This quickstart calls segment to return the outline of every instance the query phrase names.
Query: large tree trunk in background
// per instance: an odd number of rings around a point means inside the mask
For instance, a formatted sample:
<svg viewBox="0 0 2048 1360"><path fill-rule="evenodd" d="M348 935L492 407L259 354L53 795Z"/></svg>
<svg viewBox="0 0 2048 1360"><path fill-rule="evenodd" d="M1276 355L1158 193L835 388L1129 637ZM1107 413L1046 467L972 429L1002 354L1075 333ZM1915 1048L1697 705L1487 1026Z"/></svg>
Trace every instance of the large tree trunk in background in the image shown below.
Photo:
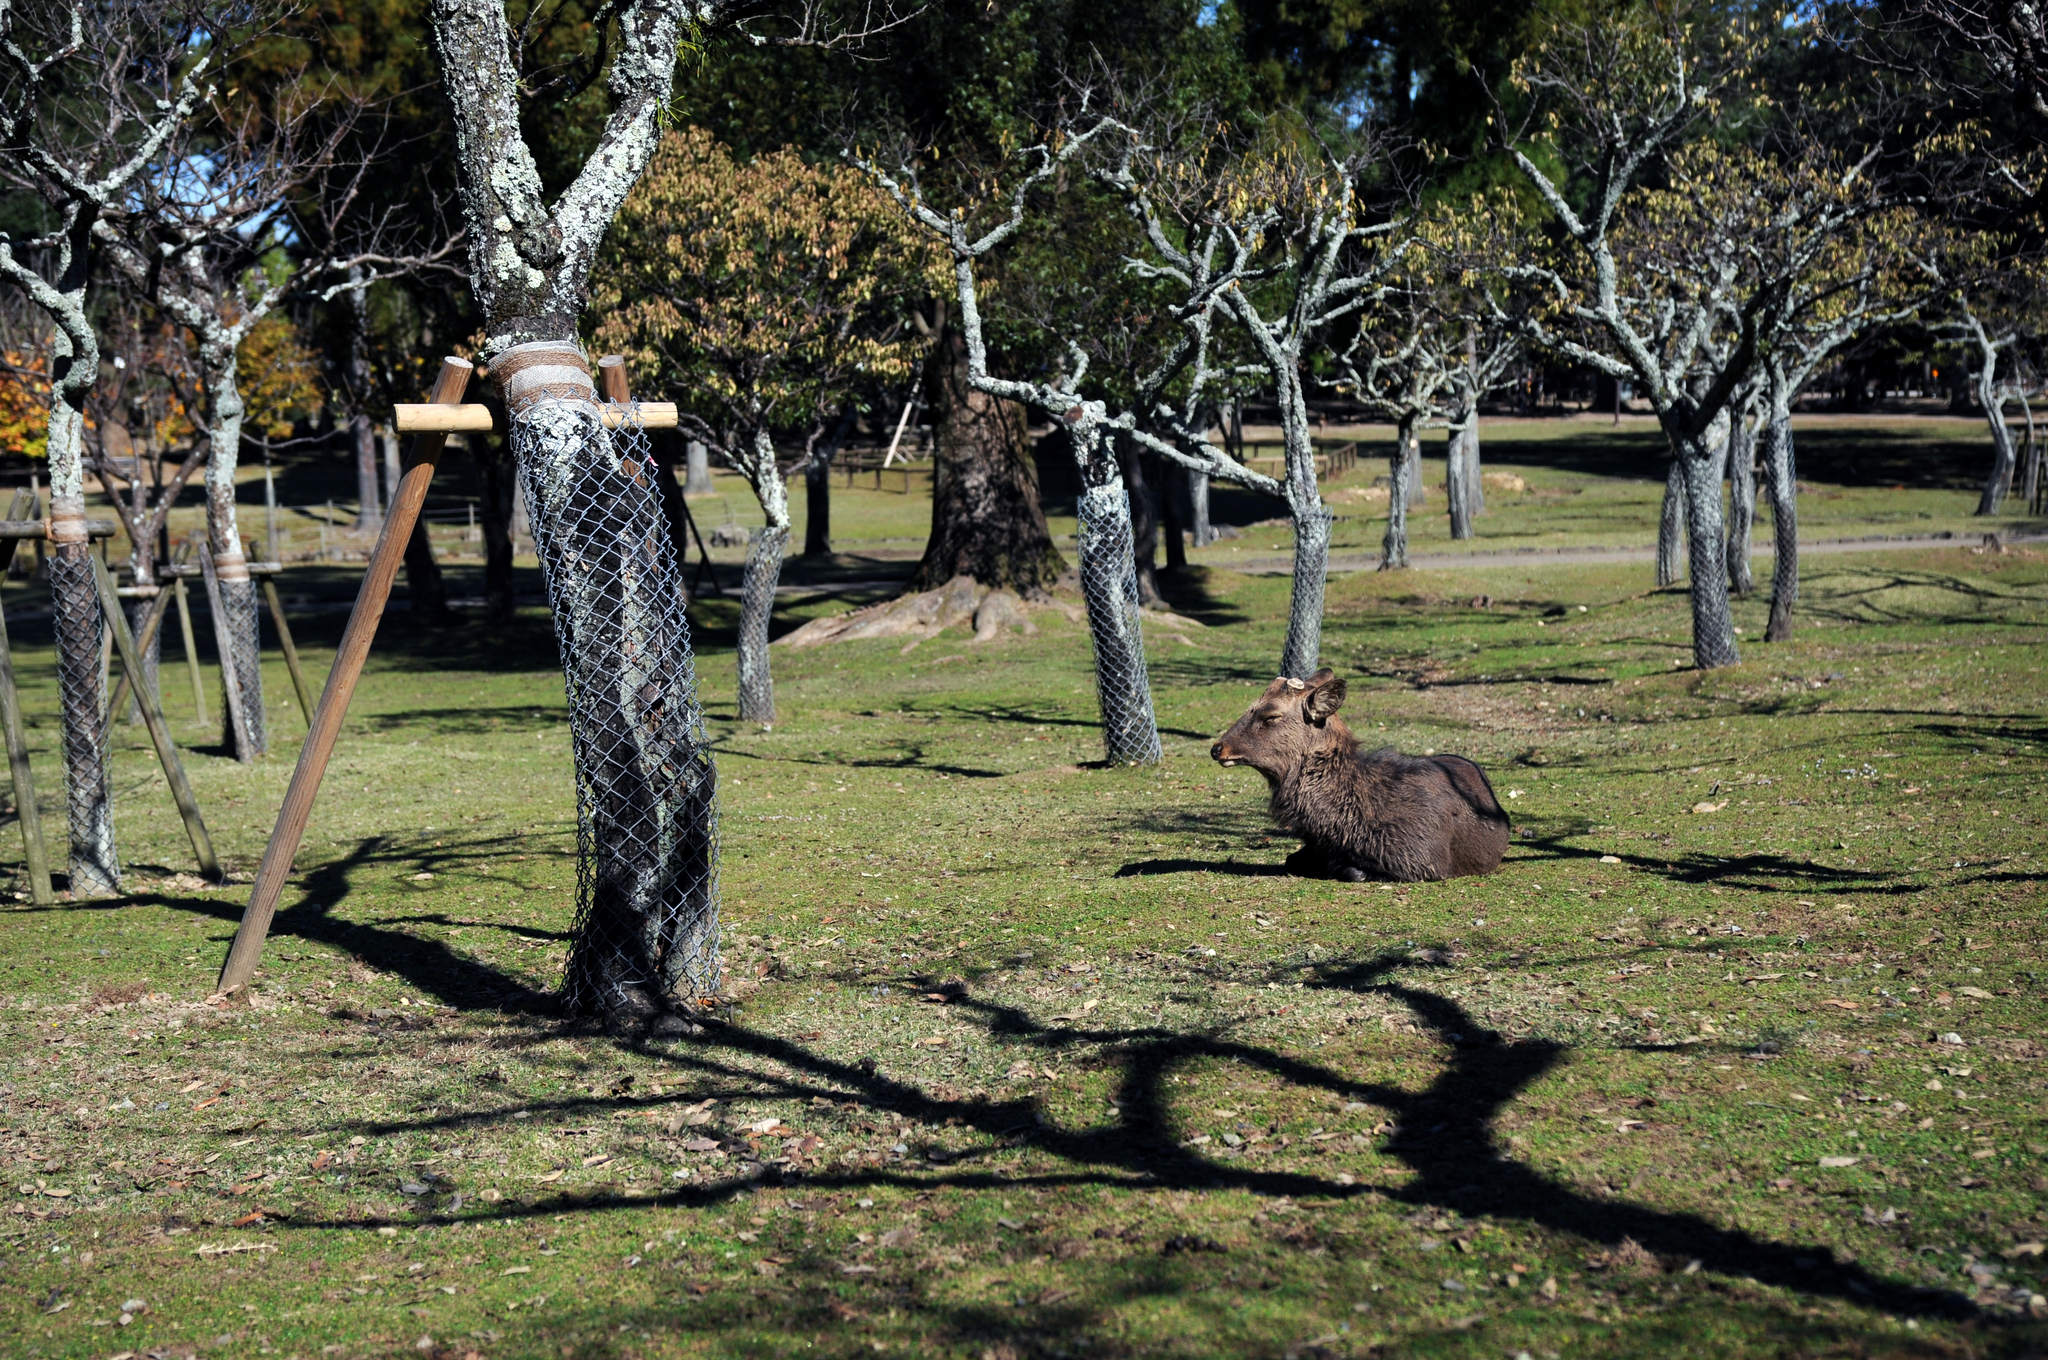
<svg viewBox="0 0 2048 1360"><path fill-rule="evenodd" d="M1139 601L1145 608L1161 604L1156 575L1156 563L1159 529L1158 499L1144 459L1131 440L1119 434L1115 436L1117 460L1129 501L1134 565Z"/></svg>
<svg viewBox="0 0 2048 1360"><path fill-rule="evenodd" d="M1772 512L1775 554L1767 642L1789 641L1793 630L1792 619L1799 586L1799 555L1796 499L1797 487L1793 436L1788 412L1772 410L1761 433L1763 443L1762 458Z"/></svg>
<svg viewBox="0 0 2048 1360"><path fill-rule="evenodd" d="M785 488L767 431L758 431L754 441L754 486L764 514L764 528L752 537L744 569L737 655L739 720L771 726L776 719L769 646L775 594L791 530Z"/></svg>
<svg viewBox="0 0 2048 1360"><path fill-rule="evenodd" d="M1686 516L1686 484L1683 470L1675 457L1669 466L1665 491L1661 507L1655 578L1657 587L1664 588L1675 584L1681 576L1680 560L1684 547L1683 528ZM1719 494L1717 486L1716 500L1718 506Z"/></svg>
<svg viewBox="0 0 2048 1360"><path fill-rule="evenodd" d="M1725 447L1718 430L1672 442L1682 471L1690 565L1689 582L1695 667L1705 669L1737 664L1740 659L1734 638L1725 554L1726 532L1722 510L1721 485Z"/></svg>
<svg viewBox="0 0 2048 1360"><path fill-rule="evenodd" d="M2015 470L2014 442L2005 420L2004 405L1997 391L1994 378L1996 365L1993 357L1983 364L1977 375L1977 398L1988 424L1993 446L1993 457L1976 512L1979 516L1997 515L2010 488Z"/></svg>
<svg viewBox="0 0 2048 1360"><path fill-rule="evenodd" d="M1426 491L1422 483L1421 460L1419 437L1412 429L1406 441L1404 482L1406 487L1407 506L1412 509L1423 504L1426 499Z"/></svg>
<svg viewBox="0 0 2048 1360"><path fill-rule="evenodd" d="M1180 572L1187 567L1186 544L1184 537L1183 510L1190 475L1185 468L1159 460L1154 463L1161 477L1160 497L1161 529L1166 549L1165 571L1169 574Z"/></svg>
<svg viewBox="0 0 2048 1360"><path fill-rule="evenodd" d="M1396 448L1390 458L1390 477L1387 527L1384 535L1380 570L1400 569L1408 567L1407 512L1409 504L1409 479L1413 474L1413 464L1408 456L1413 444L1413 419L1405 417L1398 423ZM1306 678L1306 671L1298 678Z"/></svg>
<svg viewBox="0 0 2048 1360"><path fill-rule="evenodd" d="M1729 530L1726 550L1731 588L1737 596L1746 596L1754 592L1751 539L1756 505L1755 467L1755 430L1742 410L1737 410L1731 420L1728 444L1728 478L1730 490Z"/></svg>
<svg viewBox="0 0 2048 1360"><path fill-rule="evenodd" d="M470 448L480 472L482 509L481 522L485 550L484 579L485 618L491 624L509 623L516 615L516 598L512 520L518 482L517 464L503 434L471 435Z"/></svg>
<svg viewBox="0 0 2048 1360"><path fill-rule="evenodd" d="M986 588L1006 587L1032 599L1044 596L1066 566L1051 538L1040 502L1023 409L970 388L965 340L951 324L942 327L926 369L926 404L932 420L935 440L932 527L925 553L907 589L914 592L939 588L957 575L969 575Z"/></svg>
<svg viewBox="0 0 2048 1360"><path fill-rule="evenodd" d="M690 539L685 487L679 481L678 452L688 458L684 436L680 430L649 431L655 457L661 473L658 483L662 509L678 572L679 584L687 578L688 566L693 548ZM695 441L686 441L700 451L704 447Z"/></svg>

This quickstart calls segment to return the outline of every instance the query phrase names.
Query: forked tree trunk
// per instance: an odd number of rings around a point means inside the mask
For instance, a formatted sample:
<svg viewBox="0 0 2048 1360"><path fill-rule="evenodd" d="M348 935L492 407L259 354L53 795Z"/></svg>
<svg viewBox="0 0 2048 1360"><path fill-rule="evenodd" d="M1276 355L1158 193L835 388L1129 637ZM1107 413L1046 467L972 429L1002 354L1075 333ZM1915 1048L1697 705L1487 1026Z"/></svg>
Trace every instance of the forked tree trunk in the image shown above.
<svg viewBox="0 0 2048 1360"><path fill-rule="evenodd" d="M1790 641L1793 631L1793 609L1798 596L1799 574L1796 462L1789 413L1782 409L1772 409L1761 432L1762 458L1773 523L1774 559L1770 613L1765 640L1772 642Z"/></svg>
<svg viewBox="0 0 2048 1360"><path fill-rule="evenodd" d="M574 340L602 235L653 154L673 81L683 23L696 14L677 0L636 0L619 12L609 71L610 109L593 151L567 188L550 204L521 128L521 73L503 0L431 0L428 10L442 84L452 110L473 297L484 318L492 378L502 394L553 609L570 705L579 816L578 916L562 997L571 1011L600 1014L614 1032L661 1033L687 1028L673 1006L719 992L715 776L697 697L681 584L655 485L659 471L630 437L615 437L602 427L589 367Z"/></svg>
<svg viewBox="0 0 2048 1360"><path fill-rule="evenodd" d="M768 433L762 429L753 436L753 482L764 516L764 528L751 538L743 576L741 610L737 652L740 721L772 726L776 716L770 664L769 637L776 589L791 530L785 487Z"/></svg>
<svg viewBox="0 0 2048 1360"><path fill-rule="evenodd" d="M1722 465L1725 452L1714 433L1673 441L1683 477L1690 570L1689 574L1694 660L1699 670L1737 664L1740 658L1734 638L1725 556L1725 527L1721 498Z"/></svg>
<svg viewBox="0 0 2048 1360"><path fill-rule="evenodd" d="M912 592L936 589L962 574L988 588L1006 587L1028 598L1042 598L1065 568L1065 561L1054 545L1043 513L1023 408L976 390L970 385L966 341L955 325L943 326L926 365L926 403L932 419L935 444L931 530L925 552L907 588Z"/></svg>
<svg viewBox="0 0 2048 1360"><path fill-rule="evenodd" d="M1740 411L1731 419L1728 443L1729 530L1726 550L1731 588L1736 596L1746 596L1754 592L1751 539L1756 505L1755 465L1755 429Z"/></svg>
<svg viewBox="0 0 2048 1360"><path fill-rule="evenodd" d="M1660 588L1669 587L1678 581L1682 573L1681 556L1684 551L1684 527L1686 520L1686 481L1680 461L1674 457L1669 466L1665 491L1661 507L1656 566L1656 585Z"/></svg>

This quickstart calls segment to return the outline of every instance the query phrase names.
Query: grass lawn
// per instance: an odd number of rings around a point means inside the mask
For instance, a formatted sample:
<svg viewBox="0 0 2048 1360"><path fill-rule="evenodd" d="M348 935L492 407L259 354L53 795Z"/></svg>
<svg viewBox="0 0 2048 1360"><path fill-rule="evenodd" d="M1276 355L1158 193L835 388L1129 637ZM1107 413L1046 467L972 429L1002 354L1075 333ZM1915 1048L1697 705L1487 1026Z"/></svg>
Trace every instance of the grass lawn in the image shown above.
<svg viewBox="0 0 2048 1360"><path fill-rule="evenodd" d="M204 890L140 729L117 728L116 794L131 897L8 912L0 939L0 1151L8 1170L0 1318L10 1356L670 1356L1254 1356L2037 1355L2048 1343L2048 1188L2041 881L2048 551L1953 547L1835 556L1808 564L1796 642L1763 647L1764 599L1738 601L1744 664L1691 672L1683 593L1650 590L1646 565L1498 561L1334 581L1324 655L1352 681L1346 716L1368 738L1481 760L1519 828L1500 873L1446 884L1344 885L1287 878L1256 775L1214 767L1206 747L1273 673L1287 581L1201 566L1171 589L1197 627L1158 628L1149 645L1167 761L1155 770L1102 769L1085 632L1048 609L1036 637L840 645L775 657L781 720L770 732L736 724L729 606L701 608L701 676L719 749L729 1004L712 1038L635 1050L563 1021L549 1007L571 924L576 865L565 709L545 614L421 635L391 617L349 721L250 1004L204 1004L246 892ZM167 700L216 843L245 878L262 849L302 730L280 664L269 675L278 753L251 769L220 758L174 666ZM61 837L48 624L14 628L46 820ZM323 669L342 615L306 611L301 647ZM348 572L303 570L297 593L346 592ZM790 606L779 628L839 604Z"/></svg>

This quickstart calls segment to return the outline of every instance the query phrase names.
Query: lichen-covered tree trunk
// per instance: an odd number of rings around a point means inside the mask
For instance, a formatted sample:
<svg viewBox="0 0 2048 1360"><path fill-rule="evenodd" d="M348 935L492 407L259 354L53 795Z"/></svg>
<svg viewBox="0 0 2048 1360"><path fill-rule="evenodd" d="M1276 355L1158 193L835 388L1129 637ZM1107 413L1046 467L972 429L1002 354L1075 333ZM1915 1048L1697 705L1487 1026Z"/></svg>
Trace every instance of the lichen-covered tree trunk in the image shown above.
<svg viewBox="0 0 2048 1360"><path fill-rule="evenodd" d="M2004 401L1994 381L1996 363L1994 355L1981 365L1976 376L1977 397L1991 434L1993 456L1976 512L1980 517L1999 513L2013 480L2016 462L2014 441L2005 420Z"/></svg>
<svg viewBox="0 0 2048 1360"><path fill-rule="evenodd" d="M1755 465L1755 429L1743 412L1737 411L1731 421L1728 440L1729 530L1726 550L1731 588L1736 596L1746 596L1754 592L1751 539L1756 506Z"/></svg>
<svg viewBox="0 0 2048 1360"><path fill-rule="evenodd" d="M51 554L47 568L51 585L64 746L69 837L68 874L73 895L99 895L120 890L121 870L115 843L100 654L104 626L86 529L83 471L83 389L78 392L78 405L69 400L63 380L74 357L66 330L61 326L54 335L54 386L48 434Z"/></svg>
<svg viewBox="0 0 2048 1360"><path fill-rule="evenodd" d="M224 684L232 682L239 693L242 723L250 747L240 750L241 733L227 715L224 695L222 726L226 744L237 758L245 761L268 751L262 680L257 587L249 573L237 517L236 474L245 405L239 389L236 358L232 344L202 345L202 356L210 373L213 431L205 475L209 544L213 557L223 611L222 630L230 655L221 657Z"/></svg>
<svg viewBox="0 0 2048 1360"><path fill-rule="evenodd" d="M1684 527L1686 520L1686 484L1684 472L1678 459L1674 457L1668 469L1666 486L1661 506L1656 564L1656 585L1661 589L1675 584L1681 576L1681 555L1685 550Z"/></svg>
<svg viewBox="0 0 2048 1360"><path fill-rule="evenodd" d="M755 431L749 473L764 515L764 528L751 539L744 571L737 656L740 721L771 725L776 718L770 662L769 637L775 596L791 530L786 491L767 430Z"/></svg>
<svg viewBox="0 0 2048 1360"><path fill-rule="evenodd" d="M1799 589L1799 560L1796 465L1789 413L1782 408L1771 411L1761 432L1763 464L1773 523L1774 559L1770 613L1765 640L1772 642L1790 641L1793 630L1793 611Z"/></svg>
<svg viewBox="0 0 2048 1360"><path fill-rule="evenodd" d="M1688 547L1690 558L1689 585L1695 667L1707 669L1736 664L1740 659L1734 637L1725 554L1725 525L1722 510L1721 485L1724 450L1718 428L1702 436L1687 436L1673 441L1678 464L1682 471Z"/></svg>
<svg viewBox="0 0 2048 1360"><path fill-rule="evenodd" d="M1023 409L971 387L965 337L951 324L942 328L927 365L926 392L935 438L932 519L926 550L907 589L914 591L937 589L958 575L968 575L987 588L1008 588L1027 598L1043 598L1067 564L1053 543L1043 512Z"/></svg>
<svg viewBox="0 0 2048 1360"><path fill-rule="evenodd" d="M1281 659L1281 675L1306 678L1318 668L1328 568L1328 552L1333 514L1321 499L1315 471L1309 416L1298 369L1290 366L1276 385L1286 473L1285 491L1294 533L1294 545L1288 626Z"/></svg>
<svg viewBox="0 0 2048 1360"><path fill-rule="evenodd" d="M603 235L654 152L688 10L682 0L635 0L619 9L606 79L611 103L602 129L572 183L551 203L521 129L521 73L503 0L430 0L428 11L437 61L453 118L472 298L484 317L485 351L505 405L554 614L570 702L579 812L579 921L563 986L570 1010L599 1014L615 1032L670 1033L689 1025L671 1006L719 991L715 777L698 703L680 577L662 518L652 458L622 459L600 420L588 364L574 340L587 297L590 269Z"/></svg>
<svg viewBox="0 0 2048 1360"><path fill-rule="evenodd" d="M1412 473L1412 466L1407 454L1413 439L1413 419L1405 416L1398 422L1396 446L1390 458L1388 520L1383 542L1380 570L1401 569L1408 566L1407 510L1408 506L1408 481Z"/></svg>

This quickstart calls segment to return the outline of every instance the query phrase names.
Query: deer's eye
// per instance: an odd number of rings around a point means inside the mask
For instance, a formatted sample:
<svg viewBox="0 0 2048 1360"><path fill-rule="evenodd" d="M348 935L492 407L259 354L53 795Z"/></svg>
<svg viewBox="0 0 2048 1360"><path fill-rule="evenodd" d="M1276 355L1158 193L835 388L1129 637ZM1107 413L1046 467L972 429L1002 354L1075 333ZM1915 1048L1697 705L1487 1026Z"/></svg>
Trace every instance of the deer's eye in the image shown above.
<svg viewBox="0 0 2048 1360"><path fill-rule="evenodd" d="M1274 723L1279 721L1281 715L1275 714L1267 714L1260 717L1261 723Z"/></svg>

